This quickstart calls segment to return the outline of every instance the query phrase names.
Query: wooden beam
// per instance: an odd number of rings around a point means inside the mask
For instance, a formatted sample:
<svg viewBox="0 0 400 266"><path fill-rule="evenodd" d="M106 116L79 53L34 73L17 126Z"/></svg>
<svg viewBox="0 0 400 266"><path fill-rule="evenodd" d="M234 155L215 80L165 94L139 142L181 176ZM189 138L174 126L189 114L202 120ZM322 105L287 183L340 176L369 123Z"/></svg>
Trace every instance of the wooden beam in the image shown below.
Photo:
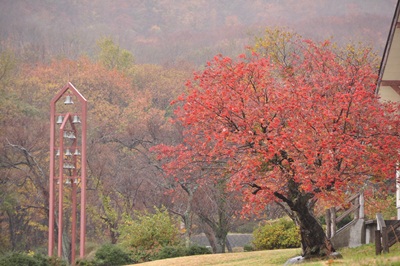
<svg viewBox="0 0 400 266"><path fill-rule="evenodd" d="M380 84L380 86L388 86L392 87L393 90L400 95L400 80L382 80Z"/></svg>
<svg viewBox="0 0 400 266"><path fill-rule="evenodd" d="M341 221L347 216L351 213L358 209L359 207L359 205L354 205L356 206L353 206L349 209L342 213L342 215L341 215L337 218L336 219L336 223L339 223Z"/></svg>
<svg viewBox="0 0 400 266"><path fill-rule="evenodd" d="M381 231L379 230L375 230L375 251L376 255L380 255L382 252L381 234Z"/></svg>
<svg viewBox="0 0 400 266"><path fill-rule="evenodd" d="M381 86L400 86L400 80L382 80L381 82Z"/></svg>

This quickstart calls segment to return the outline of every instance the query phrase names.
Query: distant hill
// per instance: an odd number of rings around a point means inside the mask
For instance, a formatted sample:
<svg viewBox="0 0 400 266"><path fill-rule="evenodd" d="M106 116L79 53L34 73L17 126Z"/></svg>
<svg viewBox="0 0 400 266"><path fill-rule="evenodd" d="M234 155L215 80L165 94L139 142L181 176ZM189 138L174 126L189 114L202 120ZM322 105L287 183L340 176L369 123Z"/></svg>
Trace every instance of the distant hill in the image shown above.
<svg viewBox="0 0 400 266"><path fill-rule="evenodd" d="M76 57L81 54L93 55L96 41L101 37L110 36L122 47L133 52L138 63L151 63L162 64L186 61L200 65L217 53L231 55L239 53L250 40L267 26L286 26L295 30L306 37L321 39L333 36L335 41L344 42L350 40L362 41L373 45L380 52L383 48L395 6L396 0L301 0L183 0L10 0L1 0L0 5L0 41L2 46L12 46L30 60L47 60L54 56Z"/></svg>

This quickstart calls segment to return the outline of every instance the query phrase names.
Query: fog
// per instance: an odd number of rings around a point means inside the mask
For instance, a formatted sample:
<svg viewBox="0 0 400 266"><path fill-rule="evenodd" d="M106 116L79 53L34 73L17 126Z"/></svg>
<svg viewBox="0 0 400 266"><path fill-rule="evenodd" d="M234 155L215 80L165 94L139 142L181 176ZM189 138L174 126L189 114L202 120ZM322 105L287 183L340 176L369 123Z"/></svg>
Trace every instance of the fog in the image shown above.
<svg viewBox="0 0 400 266"><path fill-rule="evenodd" d="M237 0L120 0L113 1L105 0L88 1L75 0L0 0L0 35L1 47L10 47L22 54L26 60L48 60L53 57L63 57L75 58L81 54L95 55L96 41L103 37L111 37L117 44L133 53L137 63L171 64L184 61L196 64L201 64L216 54L234 55L240 53L256 36L260 36L266 27L286 27L299 33L304 37L319 40L330 38L337 43L346 43L350 41L361 42L373 46L379 54L383 51L396 2L395 0L301 0L257 0L253 1Z"/></svg>

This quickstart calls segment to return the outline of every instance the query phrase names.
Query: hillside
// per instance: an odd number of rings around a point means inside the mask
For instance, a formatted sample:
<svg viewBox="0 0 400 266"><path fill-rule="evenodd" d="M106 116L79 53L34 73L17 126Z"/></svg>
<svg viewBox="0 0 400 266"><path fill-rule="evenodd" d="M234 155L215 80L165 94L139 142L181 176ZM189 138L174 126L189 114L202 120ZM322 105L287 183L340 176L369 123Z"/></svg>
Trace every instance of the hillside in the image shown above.
<svg viewBox="0 0 400 266"><path fill-rule="evenodd" d="M3 45L11 45L16 49L23 52L28 60L45 60L58 55L74 58L81 54L94 54L96 40L103 36L110 36L122 47L133 52L138 63L152 63L161 64L185 61L201 64L218 52L230 55L239 53L252 37L266 27L285 26L295 30L304 36L319 39L333 37L334 41L342 42L352 40L371 43L380 53L386 40L389 23L393 14L395 0L355 0L349 1L309 0L305 1L285 0L259 0L255 1L235 0L200 1L164 0L160 1L120 0L115 1L101 0L92 1L84 0L65 0L61 1L49 0L36 1L22 0L3 0L0 4L0 39Z"/></svg>

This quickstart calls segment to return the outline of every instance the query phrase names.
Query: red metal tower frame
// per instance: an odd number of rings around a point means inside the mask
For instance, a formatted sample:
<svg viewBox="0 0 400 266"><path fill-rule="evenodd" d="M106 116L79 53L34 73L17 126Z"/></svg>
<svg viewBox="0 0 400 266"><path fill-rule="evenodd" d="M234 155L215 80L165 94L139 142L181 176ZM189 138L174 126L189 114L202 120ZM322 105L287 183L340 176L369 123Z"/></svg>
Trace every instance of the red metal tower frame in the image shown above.
<svg viewBox="0 0 400 266"><path fill-rule="evenodd" d="M71 217L71 261L73 265L75 261L76 233L77 217L77 190L80 185L81 192L80 198L81 202L80 207L80 258L84 257L85 251L86 219L86 159L87 101L77 89L71 83L67 83L55 96L51 101L50 112L50 169L49 192L49 230L48 255L53 256L55 240L55 211L57 186L58 188L58 235L57 246L58 256L62 257L62 247L64 212L63 208L64 204L64 193L65 185L71 185L71 205L72 210ZM57 103L64 95L68 98L64 103L71 106L66 113L57 113ZM77 101L78 105L74 105L73 100ZM58 136L56 135L58 125L60 125L58 129ZM56 163L58 156L58 165Z"/></svg>

